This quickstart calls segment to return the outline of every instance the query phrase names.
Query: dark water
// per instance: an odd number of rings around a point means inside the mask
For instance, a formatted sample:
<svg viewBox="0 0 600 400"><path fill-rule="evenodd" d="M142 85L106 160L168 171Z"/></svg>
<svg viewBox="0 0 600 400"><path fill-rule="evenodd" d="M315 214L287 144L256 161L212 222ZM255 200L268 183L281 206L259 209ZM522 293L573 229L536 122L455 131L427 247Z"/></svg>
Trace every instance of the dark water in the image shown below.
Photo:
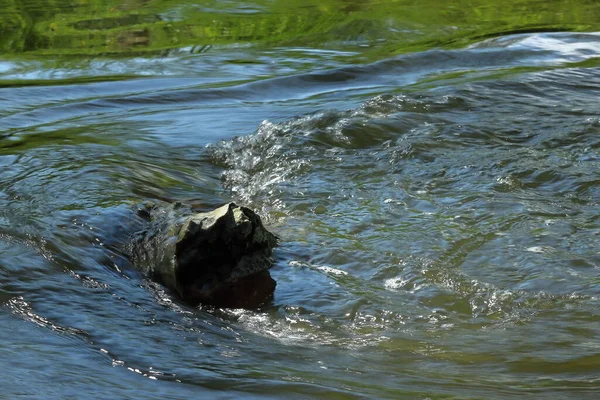
<svg viewBox="0 0 600 400"><path fill-rule="evenodd" d="M534 32L473 39L461 46L433 46L390 54L391 39L379 45L358 34L343 42L329 31L329 44L306 46L283 28L278 44L244 45L221 44L201 51L193 48L141 55L128 48L120 55L62 59L60 48L38 44L35 52L11 48L0 62L0 356L2 397L59 398L472 398L593 399L600 387L600 35L592 32ZM186 200L212 207L232 199L255 208L282 239L272 273L278 284L274 300L260 311L194 309L134 271L118 249L132 223L134 205L146 199ZM199 13L281 15L276 3L207 4ZM435 20L428 31L410 16L423 35L438 35L442 28ZM469 32L477 28L465 22L456 29ZM241 43L240 35L219 38ZM343 18L361 11L341 10ZM574 3L583 14L588 3ZM315 26L305 31L319 37Z"/></svg>

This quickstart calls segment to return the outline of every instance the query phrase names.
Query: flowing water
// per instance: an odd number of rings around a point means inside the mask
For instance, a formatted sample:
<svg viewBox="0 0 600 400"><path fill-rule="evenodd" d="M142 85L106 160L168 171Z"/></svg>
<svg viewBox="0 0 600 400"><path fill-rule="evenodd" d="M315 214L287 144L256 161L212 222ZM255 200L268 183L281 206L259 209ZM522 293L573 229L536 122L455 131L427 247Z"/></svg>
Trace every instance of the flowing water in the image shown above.
<svg viewBox="0 0 600 400"><path fill-rule="evenodd" d="M594 1L425 1L294 1L194 2L160 1L2 1L0 11L0 276L0 361L3 398L401 398L596 399L600 386L600 36L600 6ZM209 208L231 200L255 208L281 240L271 273L278 283L274 299L259 311L192 308L135 271L119 249L135 225L134 206L144 200L189 201Z"/></svg>

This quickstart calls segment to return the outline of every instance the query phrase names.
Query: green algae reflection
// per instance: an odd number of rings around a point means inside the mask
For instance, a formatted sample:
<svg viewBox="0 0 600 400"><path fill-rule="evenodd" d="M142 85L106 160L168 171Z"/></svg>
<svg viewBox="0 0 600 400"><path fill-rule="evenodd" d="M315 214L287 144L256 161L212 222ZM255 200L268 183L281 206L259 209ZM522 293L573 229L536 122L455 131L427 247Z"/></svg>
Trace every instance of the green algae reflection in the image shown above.
<svg viewBox="0 0 600 400"><path fill-rule="evenodd" d="M174 49L184 49L191 52L202 52L213 46L245 45L269 47L278 46L319 48L356 51L363 61L369 61L408 51L422 50L434 47L460 47L483 38L521 32L542 31L596 31L600 24L600 3L582 0L567 0L542 2L530 0L462 0L458 1L428 0L418 2L406 0L301 0L203 1L139 0L0 0L0 50L5 57L9 54L35 57L44 56L107 56L160 55Z"/></svg>

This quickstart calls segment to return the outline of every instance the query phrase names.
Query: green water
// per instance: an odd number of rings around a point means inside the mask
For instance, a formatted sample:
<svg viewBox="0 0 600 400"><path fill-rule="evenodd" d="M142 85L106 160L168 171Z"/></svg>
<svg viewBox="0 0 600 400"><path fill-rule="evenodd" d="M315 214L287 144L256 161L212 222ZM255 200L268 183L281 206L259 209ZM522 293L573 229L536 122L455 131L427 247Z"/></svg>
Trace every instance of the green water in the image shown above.
<svg viewBox="0 0 600 400"><path fill-rule="evenodd" d="M157 57L185 49L192 53L200 53L210 50L212 46L252 47L262 49L292 50L297 47L357 52L355 61L372 61L393 55L439 47L459 48L486 38L518 33L563 31L580 32L597 30L600 7L595 1L517 1L467 0L454 2L424 1L417 4L411 1L330 1L266 1L244 2L222 1L186 2L153 0L107 1L12 1L2 0L0 22L3 34L0 40L0 48L6 57L41 59L51 57L62 61L83 62L97 56L130 57L135 55ZM240 63L253 63L252 59L240 59Z"/></svg>
<svg viewBox="0 0 600 400"><path fill-rule="evenodd" d="M0 343L3 397L12 398L353 398L594 399L600 388L600 105L600 3L595 1L220 1L12 1L0 0ZM134 206L143 201L187 201L211 207L233 200L256 209L281 240L271 275L279 282L273 300L258 311L194 309L135 271L120 249L135 223Z"/></svg>

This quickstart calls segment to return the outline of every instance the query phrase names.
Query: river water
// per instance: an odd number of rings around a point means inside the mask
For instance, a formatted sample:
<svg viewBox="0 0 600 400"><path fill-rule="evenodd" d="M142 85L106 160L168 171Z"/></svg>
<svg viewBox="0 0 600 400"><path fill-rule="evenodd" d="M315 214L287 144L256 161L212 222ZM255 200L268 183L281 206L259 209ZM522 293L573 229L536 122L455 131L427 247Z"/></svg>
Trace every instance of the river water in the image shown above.
<svg viewBox="0 0 600 400"><path fill-rule="evenodd" d="M1 15L22 22L3 43L4 56L0 58L0 361L3 398L330 398L380 398L593 399L600 389L600 34L583 20L592 3L569 1L568 21L551 19L560 12L534 1L513 3L540 8L525 19L522 6L493 14L499 22L524 17L511 27L484 23L490 19L465 20L446 9L429 8L426 26L407 2L373 2L372 9L357 10L362 3L329 1L304 6L279 2L204 2L204 6L174 2L130 1L115 11L108 2L73 2L71 11L55 5L50 13L35 4ZM192 308L135 271L119 249L134 225L134 206L145 200L188 201L207 208L232 200L258 210L266 225L281 238L271 275L279 282L273 300L258 311ZM201 27L206 14L223 24L279 15L281 27L265 33L228 28L196 45L170 30L168 49L151 27L162 21L192 21L188 27ZM121 27L117 50L96 36ZM480 12L495 10L496 2L480 0ZM86 41L65 27L85 27ZM324 18L308 25L312 11ZM432 17L438 11L446 23ZM158 23L144 15L159 15ZM117 12L118 18L98 17Z"/></svg>

